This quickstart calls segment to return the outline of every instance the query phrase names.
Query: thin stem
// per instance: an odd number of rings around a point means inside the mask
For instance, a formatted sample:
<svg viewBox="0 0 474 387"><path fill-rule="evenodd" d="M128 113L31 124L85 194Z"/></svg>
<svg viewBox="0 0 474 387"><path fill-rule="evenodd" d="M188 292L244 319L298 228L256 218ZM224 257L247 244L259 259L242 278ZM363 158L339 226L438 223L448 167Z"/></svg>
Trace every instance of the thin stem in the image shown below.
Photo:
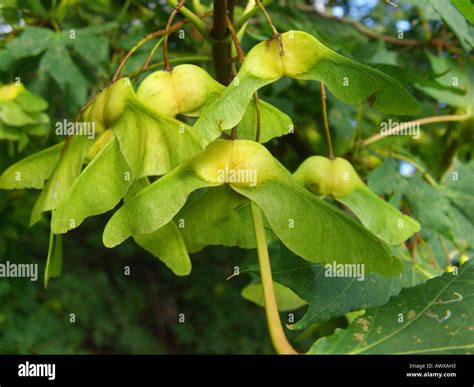
<svg viewBox="0 0 474 387"><path fill-rule="evenodd" d="M269 14L266 10L264 6L260 0L256 0L256 2L262 13L263 13L266 20L272 32L272 37L275 37L279 35L279 34L273 23Z"/></svg>
<svg viewBox="0 0 474 387"><path fill-rule="evenodd" d="M324 127L328 145L328 155L329 159L334 160L334 156L332 142L329 128L328 117L327 113L326 100L325 83L321 81L320 84L320 90L322 106L323 117Z"/></svg>
<svg viewBox="0 0 474 387"><path fill-rule="evenodd" d="M257 92L254 93L254 97L256 108L256 132L255 141L258 142L260 141L260 133L261 123L260 106L260 102L259 97Z"/></svg>
<svg viewBox="0 0 474 387"><path fill-rule="evenodd" d="M374 135L363 141L362 145L366 146L388 136L389 135L396 134L415 125L423 125L440 122L449 122L462 121L468 119L471 115L468 113L461 115L447 115L427 117L400 124L397 128L390 129L388 134L385 135L381 133Z"/></svg>
<svg viewBox="0 0 474 387"><path fill-rule="evenodd" d="M228 28L232 38L235 47L238 55L239 61L242 64L245 58L245 55L242 48L238 37L231 20L230 19L228 15L227 18Z"/></svg>
<svg viewBox="0 0 474 387"><path fill-rule="evenodd" d="M260 209L252 202L250 202L255 236L257 244L257 248L260 272L263 290L265 305L265 309L269 331L273 344L277 353L282 354L298 354L288 341L285 335L278 311L275 294L267 245L263 221Z"/></svg>
<svg viewBox="0 0 474 387"><path fill-rule="evenodd" d="M423 246L430 258L430 260L433 266L438 269L440 268L438 263L436 260L432 251L427 244L421 237L419 233L417 233L416 236L421 245Z"/></svg>
<svg viewBox="0 0 474 387"><path fill-rule="evenodd" d="M259 11L260 7L256 5L245 12L234 24L236 29L240 29L242 27ZM263 0L261 2L263 6L266 6L272 3L272 0Z"/></svg>
<svg viewBox="0 0 474 387"><path fill-rule="evenodd" d="M170 27L173 20L180 9L184 4L186 0L179 0L178 4L175 6L169 17L166 25L163 46L164 69L166 71L170 71L173 69L172 68L169 61L168 52L168 40L170 32Z"/></svg>
<svg viewBox="0 0 474 387"><path fill-rule="evenodd" d="M381 154L386 156L393 157L397 159L405 161L413 165L418 172L420 172L430 185L434 187L438 186L438 184L429 173L427 170L414 160L408 157L392 151L389 152L385 151L379 151Z"/></svg>
<svg viewBox="0 0 474 387"><path fill-rule="evenodd" d="M180 13L190 21L201 34L205 38L207 39L209 35L209 32L206 25L201 19L200 17L193 12L188 8L184 6L182 6L179 10ZM168 0L168 3L174 6L178 4L178 0Z"/></svg>
<svg viewBox="0 0 474 387"><path fill-rule="evenodd" d="M439 234L438 235L438 239L441 245L445 255L448 265L448 267L453 267L453 265L451 261L450 254L445 241L443 237Z"/></svg>
<svg viewBox="0 0 474 387"><path fill-rule="evenodd" d="M439 45L452 48L460 43L455 40L451 40L444 38L436 38L423 41L414 39L399 39L396 37L381 34L373 30L354 20L344 17L340 18L336 16L328 14L324 12L317 11L312 5L305 5L303 4L298 6L298 9L308 12L315 12L321 17L335 22L352 26L355 30L371 39L378 40L382 40L386 43L410 48L426 46L430 45L435 47Z"/></svg>
<svg viewBox="0 0 474 387"><path fill-rule="evenodd" d="M147 69L152 58L158 48L160 47L164 40L164 38L160 38L149 53L145 61L140 70L143 71Z"/></svg>
<svg viewBox="0 0 474 387"><path fill-rule="evenodd" d="M146 35L146 36L136 43L121 61L114 75L113 74L112 82L116 81L120 75L125 65L132 55L144 44L150 40L156 37L165 36L166 30L162 30L156 31ZM175 32L177 30L181 28L189 22L189 20L185 19L176 23L169 28L169 33Z"/></svg>

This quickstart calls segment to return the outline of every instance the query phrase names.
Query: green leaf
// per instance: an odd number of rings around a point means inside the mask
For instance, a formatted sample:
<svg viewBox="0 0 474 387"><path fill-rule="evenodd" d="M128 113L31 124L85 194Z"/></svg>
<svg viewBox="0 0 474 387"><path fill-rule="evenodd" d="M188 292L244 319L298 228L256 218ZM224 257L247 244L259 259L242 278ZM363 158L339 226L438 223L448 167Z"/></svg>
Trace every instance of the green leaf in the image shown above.
<svg viewBox="0 0 474 387"><path fill-rule="evenodd" d="M452 3L465 18L472 24L474 24L474 10L471 3L471 5L470 6L468 1L462 0L451 0Z"/></svg>
<svg viewBox="0 0 474 387"><path fill-rule="evenodd" d="M274 287L276 300L279 312L291 311L300 308L307 303L299 297L290 289L274 281ZM260 306L264 308L265 304L263 294L263 288L261 283L254 283L248 285L244 288L243 288L241 293L243 298Z"/></svg>
<svg viewBox="0 0 474 387"><path fill-rule="evenodd" d="M209 140L190 126L178 120L158 115L147 108L137 101L131 100L120 117L111 128L119 141L121 150L133 173L137 178L155 175L162 175L175 167L181 162L201 152Z"/></svg>
<svg viewBox="0 0 474 387"><path fill-rule="evenodd" d="M402 199L406 202L414 217L420 222L422 231L428 231L441 234L448 238L459 248L466 248L474 245L474 228L472 220L472 195L450 188L463 181L469 181L470 174L463 170L461 175L457 175L460 180L447 187L441 185L433 187L425 182L420 174L405 179L398 171L398 164L394 159L388 158L383 164L368 175L369 186L379 194L394 194L390 201L399 205ZM436 211L431 210L433 209L425 203L436 203Z"/></svg>
<svg viewBox="0 0 474 387"><path fill-rule="evenodd" d="M21 58L37 56L50 47L51 43L54 38L55 34L52 30L46 28L31 26L27 26L20 36L14 39L8 44L7 49L11 51L16 60Z"/></svg>
<svg viewBox="0 0 474 387"><path fill-rule="evenodd" d="M324 54L320 61L315 64L308 73L298 77L301 79L307 79L321 81L325 82L329 90L333 93L335 97L348 104L353 105L360 105L366 102L376 110L386 114L409 115L418 115L421 109L419 102L410 94L400 82L377 70L349 59L326 48L322 49Z"/></svg>
<svg viewBox="0 0 474 387"><path fill-rule="evenodd" d="M61 158L52 173L43 190L35 203L31 216L30 225L34 224L40 220L42 212L49 211L57 208L80 173L86 153L91 144L91 140L84 136L73 136L63 152Z"/></svg>
<svg viewBox="0 0 474 387"><path fill-rule="evenodd" d="M311 262L328 263L332 262L354 264L352 263L365 264L365 272L376 272L383 275L395 275L400 273L402 266L400 262L391 255L386 245L365 229L342 212L312 194L297 184L280 166L278 177L260 186L245 188L233 187L236 191L252 200L260 207L267 219L273 231L286 246L295 253Z"/></svg>
<svg viewBox="0 0 474 387"><path fill-rule="evenodd" d="M200 131L206 131L210 134L214 134L218 129L225 130L233 128L240 122L255 91L262 87L279 79L284 75L298 79L324 81L331 92L339 99L349 104L358 105L367 102L376 109L386 114L414 115L419 113L420 106L417 100L397 81L381 72L342 56L329 49L312 36L302 31L291 31L281 34L284 54L280 57L280 50L276 39L260 43L252 48L245 60L242 67L236 77L219 98L209 105L205 112L194 125Z"/></svg>
<svg viewBox="0 0 474 387"><path fill-rule="evenodd" d="M289 134L293 129L293 124L290 117L272 105L260 99L259 105L260 115L260 134L259 143L265 143L274 138ZM255 140L256 136L256 118L257 116L255 100L253 98L248 105L245 113L241 121L237 126L238 139L242 139Z"/></svg>
<svg viewBox="0 0 474 387"><path fill-rule="evenodd" d="M188 249L190 253L198 252L206 246L211 245L236 246L247 249L257 247L253 230L253 225L250 211L249 200L236 192L227 186L221 186L210 189L198 199L183 209L176 217L178 222L182 222L183 226L181 230ZM271 240L275 239L270 230L267 230L267 240Z"/></svg>
<svg viewBox="0 0 474 387"><path fill-rule="evenodd" d="M136 243L166 264L173 272L175 274L179 276L185 276L190 274L192 266L184 241L178 228L172 220L164 226L149 234L141 235L135 235L134 239Z"/></svg>
<svg viewBox="0 0 474 387"><path fill-rule="evenodd" d="M129 237L144 234L149 234L166 225L179 211L184 205L189 194L197 189L214 185L197 176L195 172L189 167L188 163L183 163L167 174L137 194L114 214L107 224L104 231L103 238L103 242L106 247L113 247L121 243Z"/></svg>
<svg viewBox="0 0 474 387"><path fill-rule="evenodd" d="M342 213L306 191L293 181L291 176L271 155L262 145L251 141L241 140L230 141L217 139L202 154L181 165L138 194L121 208L111 219L105 228L103 240L106 246L113 247L132 235L151 233L169 222L183 206L189 194L199 188L221 185L228 182L219 175L224 169L255 170L258 177L254 184L231 182L231 187L236 191L254 201L262 210L267 218L272 229L289 248L306 259L315 262L364 263L368 272L375 271L385 275L398 274L401 270L401 263L392 257L387 247L371 233Z"/></svg>
<svg viewBox="0 0 474 387"><path fill-rule="evenodd" d="M25 138L26 136L26 141L28 141L28 138L23 128L13 127L7 125L1 121L0 122L0 139L4 139L10 141L19 141Z"/></svg>
<svg viewBox="0 0 474 387"><path fill-rule="evenodd" d="M14 101L8 101L0 103L0 117L3 122L8 125L12 126L19 127L31 124L44 123L48 123L49 121L48 117L42 113L28 113L23 110L19 104Z"/></svg>
<svg viewBox="0 0 474 387"><path fill-rule="evenodd" d="M438 101L445 101L449 106L462 107L468 107L472 105L472 97L466 92L474 87L468 81L465 70L463 70L457 62L451 58L439 56L426 52L426 55L431 65L433 72L443 74L437 78L437 83L432 83L426 82L416 86L417 88Z"/></svg>
<svg viewBox="0 0 474 387"><path fill-rule="evenodd" d="M64 41L63 41L59 35L52 43L41 59L39 67L41 73L49 73L51 77L67 95L71 96L72 100L76 105L81 106L85 102L87 95L87 80L73 61L69 54Z"/></svg>
<svg viewBox="0 0 474 387"><path fill-rule="evenodd" d="M443 19L457 36L462 46L466 52L470 52L470 51L473 46L474 42L473 33L473 29L466 20L453 5L449 0L429 0L431 5L440 15Z"/></svg>
<svg viewBox="0 0 474 387"><path fill-rule="evenodd" d="M472 160L468 163L462 163L456 158L443 178L446 188L443 193L458 207L458 209L466 213L467 217L474 221L474 186L472 183L474 180L474 160Z"/></svg>
<svg viewBox="0 0 474 387"><path fill-rule="evenodd" d="M128 166L120 151L119 144L114 136L108 142L87 166L77 178L74 182L64 198L56 209L52 214L51 228L55 234L61 234L77 227L88 217L95 215L101 214L114 208L123 197L129 188L133 179Z"/></svg>
<svg viewBox="0 0 474 387"><path fill-rule="evenodd" d="M221 131L228 130L238 125L244 116L247 108L251 100L254 93L260 88L272 82L272 80L262 80L251 76L239 77L240 71L236 78L224 91L221 96L215 99L208 107L194 125L197 131L201 133L206 133L206 136L217 138Z"/></svg>
<svg viewBox="0 0 474 387"><path fill-rule="evenodd" d="M63 252L62 235L55 235L51 230L50 235L50 239L47 259L44 276L44 288L47 289L49 283L49 279L52 278L58 277L61 275L63 262Z"/></svg>
<svg viewBox="0 0 474 387"><path fill-rule="evenodd" d="M64 142L60 143L27 157L11 166L6 170L3 173L0 178L0 189L14 189L31 188L40 189L44 187L44 183L50 176L53 170L59 161Z"/></svg>
<svg viewBox="0 0 474 387"><path fill-rule="evenodd" d="M349 195L336 199L350 208L359 219L365 227L387 243L392 245L396 245L403 242L415 233L419 231L420 227L418 222L401 212L383 200L364 185L357 187Z"/></svg>
<svg viewBox="0 0 474 387"><path fill-rule="evenodd" d="M319 354L347 353L352 354L468 354L473 352L474 346L474 336L472 329L474 322L474 314L470 311L474 310L474 266L472 262L468 262L459 268L458 274L446 273L442 276L432 279L421 285L405 289L387 304L381 307L368 309L364 315L358 318L345 330L338 329L332 336L318 340L308 352Z"/></svg>
<svg viewBox="0 0 474 387"><path fill-rule="evenodd" d="M279 243L271 244L269 249L271 257L272 273L274 281L286 286L309 304L309 308L301 319L291 326L291 329L298 330L304 329L315 323L321 323L350 312L376 306L384 305L391 296L399 293L402 286L402 280L398 277L384 277L374 273L363 273L364 277L355 275L351 277L332 277L327 275L327 265L311 263L299 257ZM258 274L258 266L249 270Z"/></svg>
<svg viewBox="0 0 474 387"><path fill-rule="evenodd" d="M166 264L177 276L184 276L190 274L191 270L191 263L182 234L174 221L171 221L164 226L149 234L137 235L133 237L136 243ZM132 199L138 193L150 185L148 178L143 178L134 181L124 198L125 203Z"/></svg>
<svg viewBox="0 0 474 387"><path fill-rule="evenodd" d="M40 96L29 91L24 89L16 96L16 100L24 111L30 113L35 113L40 112L46 110L48 106L48 102Z"/></svg>
<svg viewBox="0 0 474 387"><path fill-rule="evenodd" d="M79 29L75 33L74 39L73 37L72 39L69 31L63 32L63 37L67 45L74 50L85 60L94 67L103 67L107 62L109 58L109 42L107 36L100 34L111 28L115 28L116 23L107 23L109 24L108 28L98 30L95 26Z"/></svg>

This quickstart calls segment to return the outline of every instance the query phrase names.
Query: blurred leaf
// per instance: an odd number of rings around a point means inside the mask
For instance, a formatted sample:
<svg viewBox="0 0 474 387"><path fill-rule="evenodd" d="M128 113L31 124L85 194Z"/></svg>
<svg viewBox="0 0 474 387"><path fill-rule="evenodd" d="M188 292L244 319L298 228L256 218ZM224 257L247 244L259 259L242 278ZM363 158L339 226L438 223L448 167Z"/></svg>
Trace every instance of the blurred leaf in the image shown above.
<svg viewBox="0 0 474 387"><path fill-rule="evenodd" d="M87 86L88 82L71 58L67 50L64 40L62 40L60 36L57 36L55 40L50 44L48 49L41 59L39 68L40 72L47 73L52 77L59 86L63 92L65 92L69 95L76 106L80 106L85 102L87 94Z"/></svg>
<svg viewBox="0 0 474 387"><path fill-rule="evenodd" d="M7 46L7 49L11 52L16 61L21 58L37 56L49 48L52 42L55 37L55 33L51 30L46 28L31 26L27 26L19 37L14 38Z"/></svg>
<svg viewBox="0 0 474 387"><path fill-rule="evenodd" d="M465 18L472 24L474 24L474 11L472 6L469 6L469 2L462 0L451 0L452 3Z"/></svg>
<svg viewBox="0 0 474 387"><path fill-rule="evenodd" d="M432 7L440 14L443 19L453 31L457 36L466 52L470 52L474 44L473 35L474 31L472 27L468 23L465 18L461 15L456 7L448 0L429 0ZM471 11L472 14L472 8Z"/></svg>
<svg viewBox="0 0 474 387"><path fill-rule="evenodd" d="M46 180L48 179L59 161L64 142L60 143L27 157L11 166L6 170L3 173L0 178L0 189L14 189L29 188L42 189Z"/></svg>

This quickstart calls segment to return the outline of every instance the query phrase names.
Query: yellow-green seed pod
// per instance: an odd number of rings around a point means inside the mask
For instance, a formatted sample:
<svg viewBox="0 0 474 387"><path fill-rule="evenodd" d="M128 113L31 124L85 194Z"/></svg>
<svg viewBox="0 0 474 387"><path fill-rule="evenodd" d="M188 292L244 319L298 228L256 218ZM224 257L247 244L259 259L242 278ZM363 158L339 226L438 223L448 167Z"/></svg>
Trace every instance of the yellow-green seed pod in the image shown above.
<svg viewBox="0 0 474 387"><path fill-rule="evenodd" d="M245 187L258 185L273 177L276 169L274 159L268 150L261 145L253 141L245 140L216 140L208 146L202 154L196 158L193 164L194 169L200 177L209 182L217 184L230 183L238 187Z"/></svg>
<svg viewBox="0 0 474 387"><path fill-rule="evenodd" d="M358 186L363 184L353 167L348 161L342 158L337 158L333 160L320 156L313 156L304 161L293 176L301 184L316 195L323 196L331 195L336 198L341 198L348 195Z"/></svg>
<svg viewBox="0 0 474 387"><path fill-rule="evenodd" d="M179 114L192 115L202 107L212 93L216 93L222 90L224 87L218 83L204 70L197 66L188 64L176 66L172 71L157 71L151 74L142 81L137 91L137 97L143 104L152 110L160 114L173 117Z"/></svg>
<svg viewBox="0 0 474 387"><path fill-rule="evenodd" d="M104 118L104 111L105 105L107 101L109 89L102 90L98 95L92 104L89 108L89 112L87 115L87 121L94 122L95 130L97 134L103 133L106 129Z"/></svg>
<svg viewBox="0 0 474 387"><path fill-rule="evenodd" d="M280 35L281 41L281 46L276 38L269 41L262 42L251 49L242 67L241 72L254 75L258 78L265 79L272 79L284 76L297 78L303 74L307 73L319 58L318 52L322 53L325 47L310 35L301 31L289 31Z"/></svg>
<svg viewBox="0 0 474 387"><path fill-rule="evenodd" d="M135 94L129 78L122 78L117 81L108 87L107 93L107 97L104 108L103 115L103 119L105 124L105 128L110 128L122 113L126 104L129 100L134 98Z"/></svg>

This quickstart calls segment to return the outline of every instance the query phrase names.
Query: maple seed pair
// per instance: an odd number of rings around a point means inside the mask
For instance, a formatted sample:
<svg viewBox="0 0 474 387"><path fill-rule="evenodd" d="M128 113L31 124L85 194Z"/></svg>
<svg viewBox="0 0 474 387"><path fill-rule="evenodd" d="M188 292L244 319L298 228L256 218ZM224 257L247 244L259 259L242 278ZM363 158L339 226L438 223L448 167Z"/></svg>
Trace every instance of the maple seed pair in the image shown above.
<svg viewBox="0 0 474 387"><path fill-rule="evenodd" d="M364 185L353 167L347 160L339 157L333 160L320 156L313 156L304 161L294 174L295 179L303 185L310 191L319 196L326 196L331 195L336 198L341 198L349 195L357 186Z"/></svg>
<svg viewBox="0 0 474 387"><path fill-rule="evenodd" d="M197 66L189 64L184 64L176 67L171 71L160 70L151 74L143 80L137 90L137 97L145 106L158 113L166 116L173 117L179 114L191 116L195 116L199 115L199 110L213 93L217 95L225 88L217 82L204 70Z"/></svg>

